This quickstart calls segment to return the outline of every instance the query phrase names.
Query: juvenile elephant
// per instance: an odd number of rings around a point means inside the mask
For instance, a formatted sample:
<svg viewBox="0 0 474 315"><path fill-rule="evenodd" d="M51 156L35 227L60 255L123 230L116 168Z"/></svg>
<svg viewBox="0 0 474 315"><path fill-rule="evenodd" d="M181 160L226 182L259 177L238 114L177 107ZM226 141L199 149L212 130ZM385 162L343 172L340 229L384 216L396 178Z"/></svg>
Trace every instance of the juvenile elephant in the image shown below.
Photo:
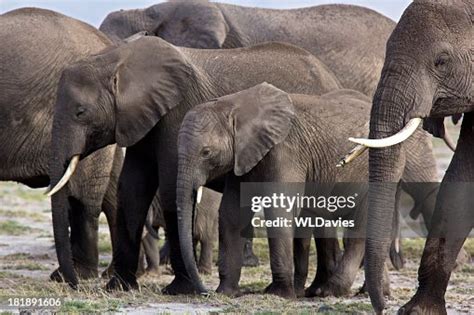
<svg viewBox="0 0 474 315"><path fill-rule="evenodd" d="M36 188L48 186L50 179L55 182L57 174L49 173L48 165L52 148L51 139L53 108L56 98L57 85L62 71L67 65L92 54L102 50L111 44L107 37L89 25L52 11L30 8L11 11L0 15L0 96L0 181L14 181ZM120 151L113 146L109 146L92 154L79 164L76 176L72 178L69 186L52 199L52 208L55 243L60 267L50 277L59 281L63 275L72 285L77 284L77 278L89 278L98 276L98 216L103 210L111 227L112 240L116 239L114 232L116 206L115 201L116 187L123 157ZM61 233L57 225L66 220L66 225L71 227L70 239L67 230Z"/></svg>
<svg viewBox="0 0 474 315"><path fill-rule="evenodd" d="M208 49L245 47L271 41L285 42L304 48L319 58L336 75L343 87L358 90L372 97L378 82L384 59L386 42L396 23L384 16L370 9L349 5L325 5L288 10L279 10L247 7L203 1L188 0L160 3L144 9L122 10L110 13L98 28L116 42L142 31L158 36L175 45L184 47Z"/></svg>
<svg viewBox="0 0 474 315"><path fill-rule="evenodd" d="M422 258L418 276L419 286L415 295L401 310L401 314L441 314L446 313L444 296L457 255L473 226L471 190L458 183L474 181L474 174L472 118L474 89L474 28L474 2L470 0L416 0L406 10L387 44L387 57L375 96L371 116L370 138L375 140L353 139L358 143L375 149L370 149L370 181L382 183L397 181L400 177L401 164L408 152L404 140L410 136L410 132L424 120L424 127L436 136L442 136L444 132L443 117L467 113L462 124L460 139L454 156L442 182L436 205L434 218ZM389 243L390 225L393 215L391 204L395 195L394 191L379 184L370 194L370 211L372 215L368 223L368 232L365 269L368 289L376 313L382 313L385 305L380 286L382 270L385 258L383 254Z"/></svg>
<svg viewBox="0 0 474 315"><path fill-rule="evenodd" d="M56 150L52 152L59 158L52 162L55 171L64 173L68 164L76 159L83 159L96 150L113 143L128 148L119 182L118 219L118 247L114 254L116 274L108 283L108 289L137 288L136 276L139 245L147 210L159 184L160 201L163 205L170 247L170 256L175 278L163 291L169 294L187 293L205 290L201 284L192 282L198 275L191 278L185 269L179 246L176 206L177 139L180 124L186 112L196 105L213 98L242 90L260 83L265 80L291 92L314 94L321 94L340 88L338 81L318 59L306 51L287 44L271 43L230 50L201 50L176 47L157 37L144 37L76 63L64 71L60 82L52 135ZM217 180L208 187L222 192L223 183Z"/></svg>
<svg viewBox="0 0 474 315"><path fill-rule="evenodd" d="M213 100L198 106L187 113L180 129L178 145L179 159L178 163L177 204L180 215L179 233L183 257L192 257L191 226L194 196L199 193L199 187L224 176L226 182L220 214L220 243L221 257L220 274L231 280L220 284L217 291L232 294L237 291L242 258L239 249L242 245L241 232L248 222L238 218L252 218L249 207L246 214L240 210L241 182L262 182L301 183L307 182L328 183L366 183L368 176L368 160L366 155L342 171L335 163L350 145L345 140L352 133L361 135L367 134L370 109L370 99L361 93L350 90L334 91L319 97L315 96L287 94L271 85L264 83L249 89ZM364 185L355 189L361 199L359 209L345 213L337 212L329 216L326 209L315 214L326 219L353 218L357 224L353 229L349 229L344 254L334 273L323 283L315 281L307 291L307 295L343 295L348 294L363 258L366 214ZM269 239L273 283L265 291L286 297L295 297L295 290L302 291L306 278L309 243L295 247L295 267L293 263L293 227L279 229L278 237ZM407 152L407 172L413 171L409 166L424 166L417 169L415 174L403 173L404 180L415 176L431 179L435 176L434 158L430 158L431 167L427 167L424 156L416 154L423 146L425 153L430 152L429 136L420 129ZM189 273L194 275L195 263L191 260L184 260ZM305 242L297 238L294 243ZM297 272L293 278L294 267ZM293 214L289 213L290 221Z"/></svg>
<svg viewBox="0 0 474 315"><path fill-rule="evenodd" d="M210 189L205 188L202 193L202 199L200 203L196 205L196 212L194 217L193 230L193 244L195 248L197 244L200 244L200 254L198 260L198 268L200 273L206 274L210 274L212 269L212 256L214 245L218 237L218 211L221 200L221 194ZM144 246L144 251L147 256L142 258L147 260L148 268L156 269L163 259L169 259L169 243L164 243L166 253L163 258L161 253L154 259L158 251L150 245L155 243L156 236L151 235L149 227L145 233L143 244ZM153 200L152 212L150 211L147 219L151 228L155 230L162 227L166 232L166 224L162 207L158 197ZM144 262L140 263L143 267ZM139 271L141 266L139 264Z"/></svg>

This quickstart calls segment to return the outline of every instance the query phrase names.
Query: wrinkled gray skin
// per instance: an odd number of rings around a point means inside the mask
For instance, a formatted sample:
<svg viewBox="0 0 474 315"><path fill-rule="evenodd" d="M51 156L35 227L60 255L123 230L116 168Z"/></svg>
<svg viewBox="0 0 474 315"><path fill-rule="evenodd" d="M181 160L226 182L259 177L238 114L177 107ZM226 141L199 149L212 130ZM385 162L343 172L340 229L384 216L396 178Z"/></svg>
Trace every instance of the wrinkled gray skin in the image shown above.
<svg viewBox="0 0 474 315"><path fill-rule="evenodd" d="M193 237L194 248L199 242L200 246L200 254L198 260L198 269L200 273L206 274L210 274L212 270L212 254L214 245L217 241L218 229L218 211L221 200L221 194L205 187L203 191L202 201L196 205L196 210L194 222ZM159 254L156 259L157 250L147 244L153 244L152 240L154 239L150 233L146 232L143 240L147 263L147 270L150 271L150 268L156 269L163 258L169 260L169 247L167 257L163 257ZM166 230L166 224L162 207L158 198L154 198L152 208L154 212L150 211L147 220L151 221L150 223L154 229L162 228ZM166 242L164 246L170 246ZM138 269L143 266L143 262Z"/></svg>
<svg viewBox="0 0 474 315"><path fill-rule="evenodd" d="M118 215L118 247L114 254L116 274L108 283L108 289L137 288L135 273L137 269L139 245L148 208L159 184L160 199L163 205L171 252L170 256L175 278L163 291L168 294L187 293L206 290L202 285L191 280L198 278L197 269L191 279L185 268L179 244L176 206L177 134L183 117L190 108L207 100L242 90L266 81L291 92L311 94L321 94L339 88L339 84L319 60L306 51L287 44L272 43L231 50L202 50L176 47L157 37L145 37L76 63L63 72L60 82L53 127L53 140L57 145L59 160L53 161L55 171L63 173L73 155L79 154L83 159L96 150L114 143L128 148L119 182ZM233 280L228 277L229 271L220 269L222 284ZM208 187L223 191L223 182L216 181ZM188 261L195 258L191 256L183 258Z"/></svg>
<svg viewBox="0 0 474 315"><path fill-rule="evenodd" d="M366 155L344 169L337 168L335 162L352 146L345 140L352 133L360 136L368 133L367 123L371 106L369 98L359 92L348 90L340 90L320 96L290 95L266 83L241 92L223 97L198 106L187 113L180 129L178 145L178 179L177 204L181 214L180 229L181 249L192 249L191 239L184 229L189 229L193 211L193 200L197 188L225 175L226 182L220 213L220 225L221 259L220 265L221 283L216 291L228 294L238 293L239 259L240 234L248 221L240 219L254 216L249 208L247 214L240 209L240 185L244 182L318 182L322 183L351 182L366 182L368 177L368 160ZM306 281L310 240L295 239L293 249L292 228L278 228L278 237L269 239L273 283L266 288L266 292L286 297L300 295ZM364 231L366 216L366 203L362 200L360 209L345 214L346 218L356 219L357 227L346 234L344 254L334 272L326 279L316 279L306 291L306 296L348 295L364 255ZM420 129L410 141L403 181L409 181L415 178L431 181L436 178L434 157L426 159L426 155L431 153L430 135ZM195 269L194 261L185 261L188 270ZM315 214L328 218L328 211ZM334 214L333 220L343 215L339 212ZM420 198L434 198L425 194ZM361 191L359 195L364 196L367 192ZM416 192L407 190L411 195Z"/></svg>
<svg viewBox="0 0 474 315"><path fill-rule="evenodd" d="M443 135L443 118L450 115L471 112L473 108L474 69L473 24L474 4L473 0L417 0L408 7L390 38L387 47L387 56L379 85L374 98L370 129L370 138L383 138L398 132L412 118L418 117L425 118L424 127L435 135ZM402 315L414 312L418 314L446 314L444 295L458 253L474 222L466 215L473 210L456 202L468 199L462 188L448 195L450 182L474 181L472 114L466 114L462 125L460 139L454 156L443 180L436 206L435 214L438 218L431 230L424 251L419 271L419 286L417 292L410 302L401 309ZM381 289L382 270L385 259L384 253L389 245L390 225L393 215L393 208L389 206L394 199L393 189L375 189L370 195L370 213L365 266L368 289L375 311L381 314L385 304ZM400 178L403 162L408 151L406 143L387 148L370 150L370 180L376 182L396 182ZM443 232L453 227L453 219L467 216L455 229L459 233L456 238L447 238Z"/></svg>
<svg viewBox="0 0 474 315"><path fill-rule="evenodd" d="M0 16L0 88L0 180L19 182L34 188L47 187L50 181L48 165L52 145L50 139L57 86L62 70L69 64L99 51L112 44L103 34L87 24L48 10L26 8L8 12ZM56 280L61 280L61 273L71 285L76 285L79 278L98 277L98 249L97 242L98 218L101 211L105 212L111 228L112 241L116 240L113 228L115 221L115 188L123 158L120 151L110 146L91 155L81 162L76 175L65 189L52 198L52 207L55 243L60 267L50 276ZM60 221L71 227L70 240L67 231L61 231L56 227ZM53 182L62 174L52 173L51 177Z"/></svg>
<svg viewBox="0 0 474 315"><path fill-rule="evenodd" d="M196 48L229 48L244 47L270 41L287 42L310 51L329 67L340 81L343 87L358 90L372 97L378 82L384 59L386 41L396 25L393 21L370 9L348 5L324 5L291 10L280 10L244 7L227 4L211 3L204 1L174 1L151 6L145 9L123 10L110 13L101 24L100 29L114 41L119 41L141 31L146 31L151 35L156 35L177 46Z"/></svg>

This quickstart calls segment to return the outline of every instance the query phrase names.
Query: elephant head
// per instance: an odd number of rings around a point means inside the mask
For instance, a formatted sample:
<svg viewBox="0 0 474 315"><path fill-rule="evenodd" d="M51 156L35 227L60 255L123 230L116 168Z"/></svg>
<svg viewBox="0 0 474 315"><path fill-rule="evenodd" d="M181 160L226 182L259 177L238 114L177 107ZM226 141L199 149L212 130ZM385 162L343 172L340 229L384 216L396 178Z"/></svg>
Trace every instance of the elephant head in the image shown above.
<svg viewBox="0 0 474 315"><path fill-rule="evenodd" d="M394 185L381 185L380 183L397 183L401 177L405 154L403 143L418 127L424 118L424 128L439 137L444 133L443 117L473 111L474 79L473 15L474 5L473 0L415 0L406 10L389 40L387 45L386 58L381 77L374 97L370 123L370 139L351 139L357 144L372 148L369 155L370 181L374 183L369 192L369 211L365 263L367 286L373 306L377 312L383 312L384 300L382 293L382 278L383 266L390 242L390 227L392 222L395 200Z"/></svg>
<svg viewBox="0 0 474 315"><path fill-rule="evenodd" d="M140 141L157 123L163 116L180 103L187 92L183 90L193 82L191 67L180 52L175 47L156 37L144 37L130 43L108 49L97 55L89 57L68 67L62 74L58 88L58 94L54 112L52 139L52 157L50 162L51 184L50 197L67 184L80 161L95 151L108 145L116 143L122 147L129 147ZM60 231L61 239L56 240L62 250L58 254L60 266L68 266L72 260L66 252L69 247L68 232L68 213L54 212L53 217L55 231Z"/></svg>
<svg viewBox="0 0 474 315"><path fill-rule="evenodd" d="M195 197L199 203L202 192L202 186L229 173L233 173L237 176L242 176L252 170L274 146L283 141L287 136L291 128L294 111L292 102L288 94L265 82L252 88L199 105L187 113L181 126L178 139L178 164L177 197L179 232L181 250L187 270L196 284L200 284L199 276L193 254L192 227Z"/></svg>
<svg viewBox="0 0 474 315"><path fill-rule="evenodd" d="M102 23L99 29L107 35L115 42L119 42L128 37L136 33L144 31L151 35L160 37L173 44L178 46L207 49L214 48L221 48L226 38L229 28L220 10L215 4L204 1L174 1L155 5L145 9L129 10L123 10L110 13Z"/></svg>

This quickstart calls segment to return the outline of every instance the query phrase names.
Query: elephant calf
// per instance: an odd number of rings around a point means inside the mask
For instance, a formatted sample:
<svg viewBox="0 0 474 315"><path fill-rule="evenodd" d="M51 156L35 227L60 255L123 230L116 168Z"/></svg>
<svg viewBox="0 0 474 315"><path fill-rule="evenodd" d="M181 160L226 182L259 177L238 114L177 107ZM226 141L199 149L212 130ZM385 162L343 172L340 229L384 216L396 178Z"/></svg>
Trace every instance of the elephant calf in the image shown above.
<svg viewBox="0 0 474 315"><path fill-rule="evenodd" d="M177 203L180 214L179 224L181 248L184 256L193 257L183 252L192 250L191 234L185 230L191 227L194 195L198 194L199 187L224 176L226 181L220 212L220 275L233 280L222 282L217 291L233 295L237 290L242 258L240 257L242 242L240 234L243 227L241 217L252 217L250 210L242 212L240 208L240 184L246 182L311 182L326 183L349 182L368 182L368 158L362 158L344 169L337 168L336 163L351 145L346 139L352 134L367 134L371 104L369 99L361 93L350 90L341 90L328 93L322 96L290 95L264 82L252 88L199 105L186 114L179 133L178 142L179 157L178 162ZM295 291L300 291L305 282L305 267L309 246L298 246L301 252L295 251L295 269L293 261L293 232L291 228L280 228L278 238L269 238L270 253L273 282L265 291L285 297L295 297ZM346 241L346 249L334 273L322 283L313 283L309 290L314 293L318 287L323 295L348 293L362 261L364 250L364 239L359 233ZM428 159L418 160L418 150L430 150L429 137L421 130L412 144L413 150L407 150L407 163L403 179L423 178L426 182L435 178L434 161ZM356 211L348 215L356 219L355 233L365 226L366 191L361 191L361 211ZM188 270L195 268L194 261L184 261ZM301 273L293 276L293 269ZM294 278L299 279L295 289ZM336 213L336 218L342 214Z"/></svg>
<svg viewBox="0 0 474 315"><path fill-rule="evenodd" d="M203 189L202 201L196 207L196 212L194 218L193 241L195 248L198 243L200 244L200 253L198 261L198 268L201 274L210 274L212 269L212 257L213 249L218 237L218 211L221 199L221 194L210 189ZM152 239L156 239L157 235L153 236L149 230L156 230L161 227L166 230L166 224L163 212L163 208L157 195L154 199L152 205L153 212L150 212L147 221L148 228L144 234L142 243L147 263L147 270L155 270L162 259L169 260L169 243L165 242L158 258L152 259L156 256L157 250L149 244L153 244ZM144 269L144 257L142 257L137 273Z"/></svg>

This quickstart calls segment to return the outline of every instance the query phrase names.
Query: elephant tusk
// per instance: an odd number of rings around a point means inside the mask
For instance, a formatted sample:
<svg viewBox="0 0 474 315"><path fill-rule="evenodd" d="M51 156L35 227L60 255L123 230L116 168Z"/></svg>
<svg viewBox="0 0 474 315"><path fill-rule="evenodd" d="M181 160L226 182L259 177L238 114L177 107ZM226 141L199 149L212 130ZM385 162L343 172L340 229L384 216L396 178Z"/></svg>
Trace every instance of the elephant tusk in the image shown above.
<svg viewBox="0 0 474 315"><path fill-rule="evenodd" d="M201 201L203 192L203 186L200 186L197 191L197 203L198 205Z"/></svg>
<svg viewBox="0 0 474 315"><path fill-rule="evenodd" d="M362 145L358 145L353 149L344 157L337 163L336 167L343 167L354 160L362 154L368 149L367 147Z"/></svg>
<svg viewBox="0 0 474 315"><path fill-rule="evenodd" d="M74 173L78 165L80 159L80 155L75 155L71 160L68 167L60 181L51 190L49 187L45 194L49 197L53 196L55 194L63 188L68 182Z"/></svg>
<svg viewBox="0 0 474 315"><path fill-rule="evenodd" d="M395 145L400 143L404 141L410 137L416 130L422 121L422 118L413 118L408 122L404 128L394 135L383 139L375 139L353 138L349 138L349 141L371 148L383 148Z"/></svg>
<svg viewBox="0 0 474 315"><path fill-rule="evenodd" d="M400 253L400 240L397 236L397 238L395 238L395 250L397 254Z"/></svg>
<svg viewBox="0 0 474 315"><path fill-rule="evenodd" d="M445 130L444 134L443 139L446 145L447 145L454 153L456 149L456 145L451 137L448 132L445 126Z"/></svg>

